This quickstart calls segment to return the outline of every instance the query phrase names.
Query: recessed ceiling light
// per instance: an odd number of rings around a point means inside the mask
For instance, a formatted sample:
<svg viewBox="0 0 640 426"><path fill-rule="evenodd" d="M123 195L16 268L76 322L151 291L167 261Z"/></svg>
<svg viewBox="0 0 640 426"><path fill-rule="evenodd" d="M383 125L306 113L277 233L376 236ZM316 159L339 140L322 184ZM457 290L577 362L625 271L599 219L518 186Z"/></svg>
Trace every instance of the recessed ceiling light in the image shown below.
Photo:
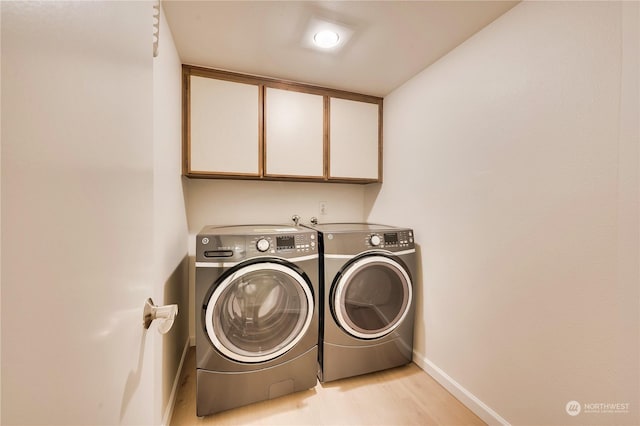
<svg viewBox="0 0 640 426"><path fill-rule="evenodd" d="M338 33L334 31L330 30L323 30L316 33L313 38L314 42L318 47L325 48L330 48L335 46L339 43L340 37Z"/></svg>
<svg viewBox="0 0 640 426"><path fill-rule="evenodd" d="M339 54L349 43L355 31L354 27L343 23L319 17L312 16L308 20L303 32L300 36L300 44L305 48L311 49L315 51L320 50L327 54Z"/></svg>

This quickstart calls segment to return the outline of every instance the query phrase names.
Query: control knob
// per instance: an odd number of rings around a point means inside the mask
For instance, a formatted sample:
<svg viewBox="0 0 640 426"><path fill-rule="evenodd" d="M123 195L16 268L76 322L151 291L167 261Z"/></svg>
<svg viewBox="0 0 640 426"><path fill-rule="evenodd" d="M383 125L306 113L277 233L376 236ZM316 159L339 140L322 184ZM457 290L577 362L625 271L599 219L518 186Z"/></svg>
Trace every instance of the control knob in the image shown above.
<svg viewBox="0 0 640 426"><path fill-rule="evenodd" d="M270 243L264 238L262 238L257 241L256 246L257 250L261 252L264 252L268 250L270 246Z"/></svg>
<svg viewBox="0 0 640 426"><path fill-rule="evenodd" d="M381 241L381 240L380 236L373 234L370 238L370 243L372 246L376 246L380 245Z"/></svg>

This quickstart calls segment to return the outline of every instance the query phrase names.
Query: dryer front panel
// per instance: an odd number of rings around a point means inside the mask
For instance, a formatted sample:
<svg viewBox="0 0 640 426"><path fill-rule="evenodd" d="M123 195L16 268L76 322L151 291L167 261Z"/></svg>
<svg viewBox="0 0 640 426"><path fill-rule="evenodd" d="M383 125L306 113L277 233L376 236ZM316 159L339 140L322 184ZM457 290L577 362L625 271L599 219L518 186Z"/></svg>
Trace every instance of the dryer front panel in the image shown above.
<svg viewBox="0 0 640 426"><path fill-rule="evenodd" d="M205 306L204 317L206 332L211 342L220 353L232 360L244 363L255 363L268 361L277 358L291 349L303 338L311 324L314 311L314 297L310 283L301 270L280 262L262 261L241 266L221 278L221 282L217 284Z"/></svg>
<svg viewBox="0 0 640 426"><path fill-rule="evenodd" d="M331 301L332 313L337 324L349 334L360 339L374 339L382 337L394 331L402 322L410 311L413 294L411 279L406 270L401 264L392 258L381 254L375 254L357 258L346 266L337 276L332 286Z"/></svg>

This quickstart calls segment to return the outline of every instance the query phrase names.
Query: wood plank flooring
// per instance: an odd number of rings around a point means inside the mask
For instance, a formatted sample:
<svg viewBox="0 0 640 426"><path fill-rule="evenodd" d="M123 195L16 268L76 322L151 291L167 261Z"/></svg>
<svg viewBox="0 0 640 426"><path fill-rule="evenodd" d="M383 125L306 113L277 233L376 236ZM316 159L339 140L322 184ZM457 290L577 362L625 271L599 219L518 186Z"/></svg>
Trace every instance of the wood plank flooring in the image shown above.
<svg viewBox="0 0 640 426"><path fill-rule="evenodd" d="M185 360L171 426L194 425L350 425L485 425L483 421L463 405L431 377L414 364L357 377L322 384L318 383L315 388L275 399L237 408L199 419L195 413L195 348L190 348Z"/></svg>

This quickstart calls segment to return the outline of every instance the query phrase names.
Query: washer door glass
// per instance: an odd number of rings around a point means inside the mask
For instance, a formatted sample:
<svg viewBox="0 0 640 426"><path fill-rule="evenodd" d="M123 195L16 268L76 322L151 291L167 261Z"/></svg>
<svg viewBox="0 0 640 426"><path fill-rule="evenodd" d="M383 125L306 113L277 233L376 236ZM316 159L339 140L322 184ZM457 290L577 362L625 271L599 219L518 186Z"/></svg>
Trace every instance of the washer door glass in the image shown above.
<svg viewBox="0 0 640 426"><path fill-rule="evenodd" d="M412 286L410 278L405 270L399 263L392 259L381 255L371 255L359 259L348 266L335 284L332 303L335 318L339 325L350 334L356 337L366 339L379 338L391 332L400 325L410 310L412 298Z"/></svg>
<svg viewBox="0 0 640 426"><path fill-rule="evenodd" d="M314 309L313 295L308 283L302 275L290 267L278 263L262 262L242 267L222 281L213 292L205 311L205 322L207 334L215 347L224 355L234 360L242 362L263 362L277 357L285 353L300 341L310 326Z"/></svg>

